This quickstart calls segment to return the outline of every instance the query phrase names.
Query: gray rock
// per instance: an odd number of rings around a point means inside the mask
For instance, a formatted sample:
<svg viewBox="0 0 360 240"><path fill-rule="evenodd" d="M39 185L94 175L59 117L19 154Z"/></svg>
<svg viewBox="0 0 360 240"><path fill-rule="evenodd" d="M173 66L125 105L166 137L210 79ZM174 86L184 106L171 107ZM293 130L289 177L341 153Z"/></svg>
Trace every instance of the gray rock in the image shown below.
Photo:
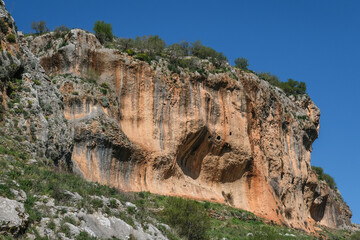
<svg viewBox="0 0 360 240"><path fill-rule="evenodd" d="M48 225L51 220L49 219L51 218L43 218L39 224L36 228L40 236L47 237L50 239L55 239L55 235L54 231L48 228Z"/></svg>
<svg viewBox="0 0 360 240"><path fill-rule="evenodd" d="M130 202L126 202L125 205L127 207L131 207L136 209L134 210L137 210L137 206L134 204Z"/></svg>
<svg viewBox="0 0 360 240"><path fill-rule="evenodd" d="M247 233L246 236L247 237L253 237L254 236L253 233L249 232L251 233Z"/></svg>
<svg viewBox="0 0 360 240"><path fill-rule="evenodd" d="M69 196L72 201L81 201L83 199L77 192L73 193L69 191L65 191L64 194L68 196Z"/></svg>
<svg viewBox="0 0 360 240"><path fill-rule="evenodd" d="M19 232L25 228L27 224L28 216L25 212L25 211L23 203L17 202L19 201L11 200L6 198L0 197L0 235L2 231L3 232L10 232L14 235L18 234Z"/></svg>
<svg viewBox="0 0 360 240"><path fill-rule="evenodd" d="M296 237L296 235L287 233L285 233L284 236L292 237Z"/></svg>
<svg viewBox="0 0 360 240"><path fill-rule="evenodd" d="M65 226L66 224L69 228L71 237L72 236L76 236L80 234L80 229L72 224L70 223L65 223Z"/></svg>
<svg viewBox="0 0 360 240"><path fill-rule="evenodd" d="M132 235L137 239L167 239L157 228L150 224L147 226L149 227L146 233L140 226L138 229L135 229L131 226L122 220L118 218L114 217L106 217L101 213L93 213L95 214L87 215L89 214L83 216L83 220L79 228L91 235L94 236L100 237L101 239L105 239L114 237L122 239L127 238Z"/></svg>
<svg viewBox="0 0 360 240"><path fill-rule="evenodd" d="M24 202L26 201L27 197L26 193L22 190L20 189L19 191L14 189L11 189L11 191L15 196L15 198L17 201Z"/></svg>

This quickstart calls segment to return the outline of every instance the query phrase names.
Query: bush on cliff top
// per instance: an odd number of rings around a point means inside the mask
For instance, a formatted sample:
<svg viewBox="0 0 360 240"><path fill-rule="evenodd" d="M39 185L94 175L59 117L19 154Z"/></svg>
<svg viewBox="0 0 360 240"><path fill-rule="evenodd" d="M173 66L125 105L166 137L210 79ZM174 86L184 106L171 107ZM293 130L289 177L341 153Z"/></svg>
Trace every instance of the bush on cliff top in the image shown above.
<svg viewBox="0 0 360 240"><path fill-rule="evenodd" d="M113 39L112 25L103 21L97 21L94 23L94 27L93 29L95 32L95 34L99 41L103 44L107 41L112 41Z"/></svg>
<svg viewBox="0 0 360 240"><path fill-rule="evenodd" d="M336 183L333 177L332 177L328 174L324 173L324 172L323 168L315 166L312 166L312 168L315 172L317 175L319 180L325 180L329 187L335 190L337 187Z"/></svg>
<svg viewBox="0 0 360 240"><path fill-rule="evenodd" d="M259 72L257 75L262 79L270 83L270 84L280 88L284 91L287 96L294 95L294 96L306 94L306 86L305 82L299 82L294 80L290 78L287 82L281 82L277 76L270 73Z"/></svg>

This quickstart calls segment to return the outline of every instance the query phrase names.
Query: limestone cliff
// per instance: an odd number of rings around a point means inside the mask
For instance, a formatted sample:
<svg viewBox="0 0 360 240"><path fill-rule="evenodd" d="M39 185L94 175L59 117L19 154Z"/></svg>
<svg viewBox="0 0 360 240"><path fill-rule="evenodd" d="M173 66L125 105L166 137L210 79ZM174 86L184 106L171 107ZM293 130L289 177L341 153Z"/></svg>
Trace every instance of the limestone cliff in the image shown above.
<svg viewBox="0 0 360 240"><path fill-rule="evenodd" d="M148 64L115 49L104 48L91 33L75 29L62 36L51 33L36 37L29 37L22 40L40 60L42 66L63 95L64 111L73 139L71 162L73 170L89 180L107 184L128 191L143 191L227 203L233 206L251 211L268 220L313 232L316 223L335 228L344 227L350 224L351 212L338 193L331 189L323 182L319 182L311 167L311 145L318 135L320 111L307 95L296 99L287 97L281 90L260 79L255 75L227 66L228 71L216 74L210 62L197 60L199 65L205 66L205 73L191 72L184 69L180 74L169 72L167 60L161 58Z"/></svg>

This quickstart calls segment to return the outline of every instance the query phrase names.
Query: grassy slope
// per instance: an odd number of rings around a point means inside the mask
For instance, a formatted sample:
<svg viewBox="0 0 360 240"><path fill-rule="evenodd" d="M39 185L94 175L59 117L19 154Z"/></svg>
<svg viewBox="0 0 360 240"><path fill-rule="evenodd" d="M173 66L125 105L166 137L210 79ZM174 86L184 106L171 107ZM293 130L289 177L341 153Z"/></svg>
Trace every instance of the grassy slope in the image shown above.
<svg viewBox="0 0 360 240"><path fill-rule="evenodd" d="M55 199L57 205L83 208L90 212L98 210L111 214L108 208L88 197L94 195L118 199L123 203L127 201L135 203L140 211L134 212L130 208L116 216L133 225L133 218L144 225L149 221L149 217L170 225L174 230L168 231L165 227L161 228L170 239L181 239L182 230L193 222L204 221L206 232L204 236L195 239L248 239L247 234L251 233L253 239L317 239L313 236L310 236L301 231L289 229L285 227L266 224L252 213L230 207L226 205L207 202L198 202L151 194L147 192L137 193L122 193L110 187L88 182L76 175L59 171L46 159L38 159L37 163L28 163L28 156L23 152L21 143L6 136L0 136L0 183L0 195L11 199L15 196L9 189L23 189L27 195L27 199L25 203L26 212L29 214L30 224L27 231L36 235L35 225L45 216L43 212L34 208L34 203L46 195ZM330 239L350 239L350 232L340 231L333 232L325 231L320 234ZM69 199L62 193L66 190L79 193L83 197L82 201L75 203ZM183 206L188 206L191 211L188 215L184 211L177 209L176 204ZM284 234L292 234L297 237L288 236ZM186 225L180 225L184 219ZM201 219L195 217L201 215ZM59 229L60 232L67 229ZM13 180L19 184L18 186ZM180 215L181 219L177 219Z"/></svg>

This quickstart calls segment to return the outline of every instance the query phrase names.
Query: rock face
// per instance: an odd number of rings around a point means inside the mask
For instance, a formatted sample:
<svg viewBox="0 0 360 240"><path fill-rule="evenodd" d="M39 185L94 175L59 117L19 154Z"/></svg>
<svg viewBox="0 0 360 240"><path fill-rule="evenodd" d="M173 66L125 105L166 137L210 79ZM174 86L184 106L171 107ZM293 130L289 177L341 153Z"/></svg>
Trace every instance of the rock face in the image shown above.
<svg viewBox="0 0 360 240"><path fill-rule="evenodd" d="M84 239L88 239L91 237L95 237L98 239L110 239L114 238L121 239L129 239L133 238L138 239L159 239L163 240L168 239L161 233L162 232L151 223L147 223L147 228L144 228L140 222L134 221L132 226L118 217L120 212L126 211L126 206L123 206L120 201L117 201L117 206L115 208L111 208L109 204L110 200L116 201L115 199L109 199L105 197L89 196L87 197L94 199L96 198L104 203L108 209L108 213L104 213L102 208L99 209L91 214L82 208L80 209L72 207L60 206L55 205L55 200L44 196L42 200L47 199L46 204L41 201L36 202L36 206L44 212L50 213L50 217L42 218L40 223L36 227L37 230L40 236L49 238L50 239L76 239L78 235L86 233L86 238L83 236ZM63 224L62 228L68 228L67 235L66 237L64 233L56 234L55 231L55 227L49 228L51 223L59 229ZM74 200L80 201L77 193L66 192L69 196L73 196ZM71 219L71 222L65 222L64 219Z"/></svg>
<svg viewBox="0 0 360 240"><path fill-rule="evenodd" d="M59 90L51 83L50 79L46 74L39 61L34 55L20 40L21 36L19 36L15 30L15 23L10 14L6 11L4 2L0 0L0 20L8 27L7 31L2 30L0 33L1 44L0 51L0 122L5 124L5 128L1 128L1 135L6 136L10 136L19 135L24 140L23 145L27 147L29 155L40 157L48 157L54 159L55 162L63 163L70 162L71 150L71 137L67 123L63 116L62 96ZM14 37L13 41L7 40L10 35Z"/></svg>
<svg viewBox="0 0 360 240"><path fill-rule="evenodd" d="M26 39L28 46L39 58L46 72L53 77L64 97L64 116L68 121L75 140L71 158L74 170L89 180L110 185L126 191L149 191L154 193L220 202L251 211L265 219L313 232L315 223L335 228L350 225L351 211L335 191L331 189L323 182L319 182L311 167L311 145L318 135L320 111L307 95L290 99L279 89L270 85L253 74L231 68L227 73L211 73L211 63L206 75L183 70L180 74L170 73L165 59L147 64L117 50L103 48L94 35L75 29L60 38L51 33L39 37Z"/></svg>
<svg viewBox="0 0 360 240"><path fill-rule="evenodd" d="M6 233L10 233L14 235L16 235L26 228L28 216L25 212L24 206L23 203L18 202L14 200L11 200L6 198L0 197L0 234L2 235Z"/></svg>

